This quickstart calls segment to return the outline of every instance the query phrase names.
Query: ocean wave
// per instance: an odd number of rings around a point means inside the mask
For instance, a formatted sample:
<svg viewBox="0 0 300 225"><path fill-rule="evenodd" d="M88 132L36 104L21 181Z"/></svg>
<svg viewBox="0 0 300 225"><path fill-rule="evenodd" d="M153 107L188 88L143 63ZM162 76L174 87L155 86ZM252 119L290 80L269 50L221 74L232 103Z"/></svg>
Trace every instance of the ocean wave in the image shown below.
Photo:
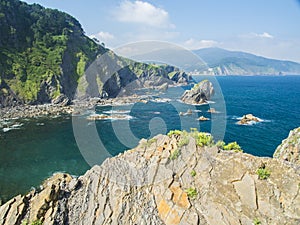
<svg viewBox="0 0 300 225"><path fill-rule="evenodd" d="M191 105L196 106L200 106L212 104L213 104L217 103L213 101L208 101L204 103L198 104L192 104L181 101L183 100L177 99L177 101L183 104Z"/></svg>
<svg viewBox="0 0 300 225"><path fill-rule="evenodd" d="M3 132L7 132L11 130L15 130L19 129L24 125L22 123L18 123L10 125L12 124L10 123L11 124L6 124L7 127L2 128Z"/></svg>
<svg viewBox="0 0 300 225"><path fill-rule="evenodd" d="M126 114L109 114L111 115L103 114L92 114L87 117L87 120L93 121L100 120L113 120L111 121L120 120L130 120L134 118L134 117L131 116Z"/></svg>
<svg viewBox="0 0 300 225"><path fill-rule="evenodd" d="M108 114L126 114L130 113L130 110L109 110L107 111L103 111L103 113Z"/></svg>
<svg viewBox="0 0 300 225"><path fill-rule="evenodd" d="M173 101L169 98L155 98L157 99L153 99L149 100L152 102L163 103L169 103L167 102Z"/></svg>
<svg viewBox="0 0 300 225"><path fill-rule="evenodd" d="M260 122L250 121L244 124L239 124L238 122L234 123L237 125L244 126L251 126L259 123Z"/></svg>

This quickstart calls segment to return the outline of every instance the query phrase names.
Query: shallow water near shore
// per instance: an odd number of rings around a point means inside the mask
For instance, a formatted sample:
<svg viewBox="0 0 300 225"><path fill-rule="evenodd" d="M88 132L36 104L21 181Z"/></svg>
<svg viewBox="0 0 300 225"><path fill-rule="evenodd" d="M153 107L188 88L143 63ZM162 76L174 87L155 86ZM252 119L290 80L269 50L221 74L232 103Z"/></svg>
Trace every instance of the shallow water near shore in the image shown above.
<svg viewBox="0 0 300 225"><path fill-rule="evenodd" d="M299 112L300 100L300 76L254 76L250 77L229 76L225 77L216 77L222 89L226 104L226 113L221 111L216 117L225 117L227 124L224 140L228 142L237 141L245 152L260 156L272 156L275 149L288 134L290 130L300 126L300 116ZM71 115L53 118L19 119L8 121L0 121L0 198L5 201L18 193L27 193L31 187L38 187L44 179L59 171L63 171L75 175L81 175L90 167L83 157L78 147L73 132ZM129 115L128 120L104 120L90 121L86 119L86 115L79 117L87 127L95 123L101 141L109 154L115 155L136 145L138 139L151 137L157 134L173 129L187 129L191 127L196 127L202 131L211 132L211 121L200 122L196 120L199 116L211 118L211 114L206 111L211 107L217 107L218 98L213 99L209 105L192 106L181 103L178 99L187 87L175 87L169 89L167 93L157 96L146 104L142 102L130 105L113 107L109 106L97 107L96 114L112 114ZM246 126L237 125L238 118L250 112L264 121ZM137 139L131 140L125 130L127 125L131 133ZM192 109L192 115L179 116L179 112L187 112L188 109ZM204 77L194 76L195 80L200 81ZM123 139L119 136L122 132Z"/></svg>

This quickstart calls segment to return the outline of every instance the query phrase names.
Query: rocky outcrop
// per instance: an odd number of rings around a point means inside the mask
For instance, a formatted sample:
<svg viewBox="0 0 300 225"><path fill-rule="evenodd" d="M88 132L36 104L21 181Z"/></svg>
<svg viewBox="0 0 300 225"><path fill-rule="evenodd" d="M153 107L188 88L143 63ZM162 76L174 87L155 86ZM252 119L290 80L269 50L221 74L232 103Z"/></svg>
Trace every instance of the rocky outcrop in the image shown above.
<svg viewBox="0 0 300 225"><path fill-rule="evenodd" d="M277 159L257 157L240 152L222 150L203 140L210 137L195 131L189 133L176 131L167 135L159 135L149 140L141 140L139 145L135 148L117 156L106 160L101 166L95 166L84 175L75 179L65 174L57 174L45 182L40 192L32 192L25 196L17 196L0 207L0 224L20 224L21 222L44 221L44 224L166 224L174 225L179 224L254 224L300 224L300 173L293 165ZM269 175L263 178L260 174L262 170L267 170Z"/></svg>
<svg viewBox="0 0 300 225"><path fill-rule="evenodd" d="M203 80L197 84L190 90L186 90L182 96L181 95L181 99L184 103L191 104L202 104L207 103L207 102L214 94L214 90L213 86L211 82L207 80Z"/></svg>
<svg viewBox="0 0 300 225"><path fill-rule="evenodd" d="M243 116L237 123L237 124L242 125L251 125L253 123L262 122L262 120L260 118L256 117L251 114L245 114L247 115L243 115Z"/></svg>
<svg viewBox="0 0 300 225"><path fill-rule="evenodd" d="M295 130L290 131L289 136L284 140L282 142L277 148L274 154L274 158L278 158L283 160L286 161L296 164L300 166L300 128L293 129Z"/></svg>

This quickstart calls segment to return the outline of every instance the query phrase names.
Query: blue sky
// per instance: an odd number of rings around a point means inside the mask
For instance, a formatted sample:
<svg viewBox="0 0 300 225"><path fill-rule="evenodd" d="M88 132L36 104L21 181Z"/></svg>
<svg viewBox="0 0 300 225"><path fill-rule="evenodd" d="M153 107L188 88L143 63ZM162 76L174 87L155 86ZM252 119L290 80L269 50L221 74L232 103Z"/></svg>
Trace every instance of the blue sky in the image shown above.
<svg viewBox="0 0 300 225"><path fill-rule="evenodd" d="M137 41L152 40L168 41L190 49L196 49L206 47L219 47L227 49L244 51L267 57L291 60L300 62L300 31L299 27L300 17L300 3L296 0L228 0L224 1L216 0L190 0L186 1L178 0L151 0L147 1L117 0L24 0L29 3L38 3L46 7L56 8L72 15L80 21L87 35L96 37L108 47L112 48L128 43Z"/></svg>

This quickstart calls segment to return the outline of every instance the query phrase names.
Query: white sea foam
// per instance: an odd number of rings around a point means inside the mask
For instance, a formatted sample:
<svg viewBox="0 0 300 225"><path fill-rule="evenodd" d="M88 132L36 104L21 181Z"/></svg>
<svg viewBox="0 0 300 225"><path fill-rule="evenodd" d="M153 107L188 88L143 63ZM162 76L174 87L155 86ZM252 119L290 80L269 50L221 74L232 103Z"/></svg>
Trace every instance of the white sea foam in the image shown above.
<svg viewBox="0 0 300 225"><path fill-rule="evenodd" d="M111 115L103 114L98 114L94 113L90 115L86 118L89 120L94 120L92 121L101 120L109 120L113 121L120 120L130 120L134 118L134 117L131 116L126 114L109 114Z"/></svg>
<svg viewBox="0 0 300 225"><path fill-rule="evenodd" d="M13 129L18 129L22 126L24 125L22 123L18 123L11 126Z"/></svg>
<svg viewBox="0 0 300 225"><path fill-rule="evenodd" d="M5 127L7 128L3 128L3 132L7 132L13 129L14 128L9 127Z"/></svg>
<svg viewBox="0 0 300 225"><path fill-rule="evenodd" d="M130 113L130 110L108 110L110 111L105 111L102 113L109 114L126 114Z"/></svg>
<svg viewBox="0 0 300 225"><path fill-rule="evenodd" d="M7 124L4 124L7 126L2 129L4 131L2 132L7 132L11 130L21 129L19 128L23 126L23 124L22 123L18 123L11 125L11 123Z"/></svg>
<svg viewBox="0 0 300 225"><path fill-rule="evenodd" d="M149 101L160 103L164 103L169 102L172 100L168 98L156 98L158 99L153 99Z"/></svg>

